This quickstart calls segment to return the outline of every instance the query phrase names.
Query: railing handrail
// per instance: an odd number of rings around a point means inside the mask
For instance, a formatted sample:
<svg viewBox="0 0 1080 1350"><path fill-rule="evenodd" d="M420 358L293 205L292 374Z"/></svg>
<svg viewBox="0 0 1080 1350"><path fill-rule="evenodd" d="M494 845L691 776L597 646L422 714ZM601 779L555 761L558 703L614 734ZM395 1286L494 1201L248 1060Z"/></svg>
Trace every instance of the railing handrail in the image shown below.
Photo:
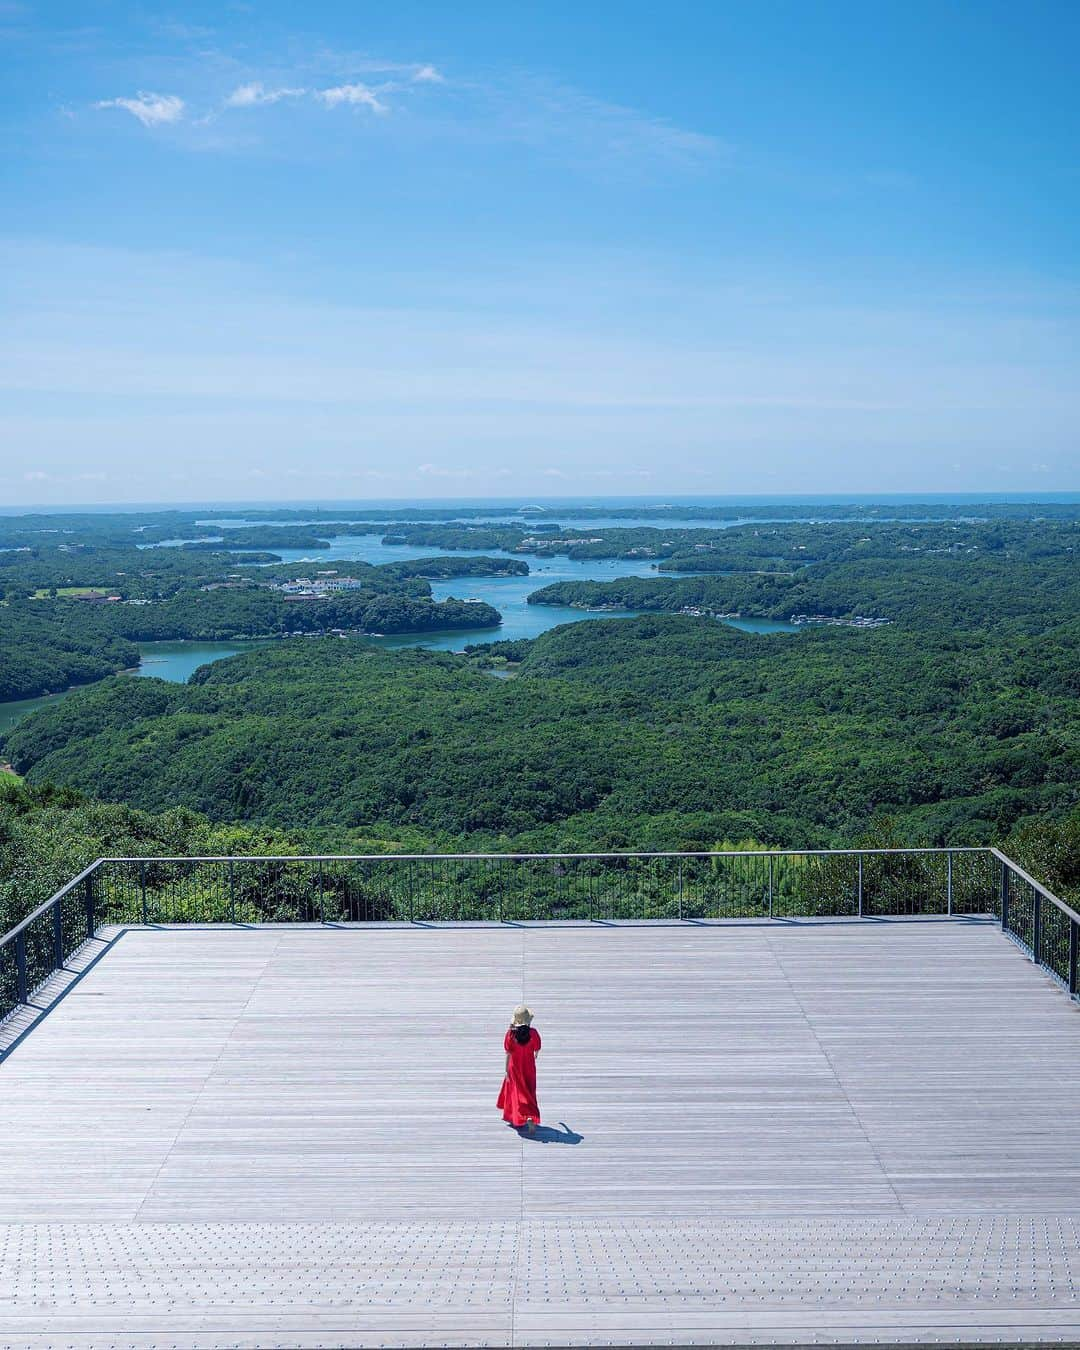
<svg viewBox="0 0 1080 1350"><path fill-rule="evenodd" d="M0 938L1 949L102 866L109 863L144 864L350 862L381 863L459 861L624 860L666 858L718 858L741 857L770 858L792 857L906 855L984 853L994 857L1074 922L1080 924L1080 914L1041 884L999 849L993 846L918 846L914 847L827 849L699 850L512 853L394 853L372 854L261 855L103 856L96 859Z"/></svg>
<svg viewBox="0 0 1080 1350"><path fill-rule="evenodd" d="M146 863L169 864L205 862L368 862L504 860L508 861L661 858L848 856L887 854L968 853L988 851L984 846L918 846L909 848L714 850L674 850L662 851L433 853L238 855L104 855L96 859L74 878L40 905L11 930L0 936L0 948L98 868L107 863Z"/></svg>
<svg viewBox="0 0 1080 1350"><path fill-rule="evenodd" d="M28 915L9 931L0 937L0 947L4 946L60 900L101 866L108 859L98 858Z"/></svg>
<svg viewBox="0 0 1080 1350"><path fill-rule="evenodd" d="M97 862L148 862L171 863L194 862L234 862L405 861L597 859L742 857L905 854L987 852L986 846L920 846L904 848L697 850L576 852L520 852L414 853L283 855L210 855L103 857Z"/></svg>
<svg viewBox="0 0 1080 1350"><path fill-rule="evenodd" d="M1024 869L1017 864L1001 851L995 847L991 846L989 852L1023 881L1039 893L1043 899L1048 900L1075 922L1080 923L1080 914L1063 901L1035 879Z"/></svg>
<svg viewBox="0 0 1080 1350"><path fill-rule="evenodd" d="M879 848L658 850L645 851L103 856L92 862L0 938L0 1021L4 1022L65 966L69 955L97 936L102 921L124 928L171 921L175 892L183 919L198 921L192 902L210 900L202 919L230 923L276 919L284 902L286 917L302 923L317 912L318 922L353 922L362 904L365 922L462 914L459 886L477 910L471 917L502 924L504 915L557 918L622 918L627 892L643 918L699 919L709 916L786 918L822 914L877 919L899 914L998 915L1002 931L1076 998L1080 992L1080 915L995 846L920 846ZM977 878L957 860L975 855ZM913 860L899 869L886 866L889 860ZM833 863L843 859L838 891ZM932 867L914 866L924 857L935 860ZM70 896L77 903L73 913L63 902ZM954 881L961 872L959 906ZM898 901L893 886L906 890Z"/></svg>

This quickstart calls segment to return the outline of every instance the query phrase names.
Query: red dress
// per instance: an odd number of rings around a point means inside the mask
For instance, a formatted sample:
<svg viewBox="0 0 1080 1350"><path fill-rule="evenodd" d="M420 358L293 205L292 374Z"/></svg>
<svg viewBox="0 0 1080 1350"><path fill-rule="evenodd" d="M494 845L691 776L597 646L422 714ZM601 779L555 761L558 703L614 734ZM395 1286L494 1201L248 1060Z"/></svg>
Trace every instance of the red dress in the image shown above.
<svg viewBox="0 0 1080 1350"><path fill-rule="evenodd" d="M515 1126L524 1126L530 1118L536 1123L540 1123L540 1113L536 1095L536 1053L541 1049L541 1037L535 1029L530 1028L530 1039L522 1045L517 1041L512 1030L508 1030L504 1042L504 1048L509 1056L509 1066L499 1094L497 1105L502 1111L504 1119Z"/></svg>

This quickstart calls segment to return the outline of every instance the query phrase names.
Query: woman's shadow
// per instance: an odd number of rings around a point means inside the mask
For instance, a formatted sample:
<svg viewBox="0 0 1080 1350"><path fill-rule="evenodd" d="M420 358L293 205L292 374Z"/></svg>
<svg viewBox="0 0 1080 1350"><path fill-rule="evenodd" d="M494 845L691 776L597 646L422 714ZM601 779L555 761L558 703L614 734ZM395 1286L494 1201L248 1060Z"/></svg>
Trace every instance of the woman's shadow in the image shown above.
<svg viewBox="0 0 1080 1350"><path fill-rule="evenodd" d="M525 1127L518 1127L518 1133L524 1139L534 1142L576 1145L583 1141L583 1136L570 1129L565 1122L559 1122L561 1129L555 1129L549 1126L539 1125L531 1132Z"/></svg>

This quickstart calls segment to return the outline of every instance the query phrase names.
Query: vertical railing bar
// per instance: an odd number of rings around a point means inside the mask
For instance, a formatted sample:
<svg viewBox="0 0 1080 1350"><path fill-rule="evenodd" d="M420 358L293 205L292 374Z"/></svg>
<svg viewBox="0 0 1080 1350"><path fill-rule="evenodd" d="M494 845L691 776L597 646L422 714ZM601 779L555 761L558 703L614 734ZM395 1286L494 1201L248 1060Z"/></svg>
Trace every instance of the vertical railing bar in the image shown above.
<svg viewBox="0 0 1080 1350"><path fill-rule="evenodd" d="M860 852L857 858L857 910L859 918L863 917L863 908L864 904L863 885L864 880L863 873L863 856Z"/></svg>
<svg viewBox="0 0 1080 1350"><path fill-rule="evenodd" d="M1008 932L1010 890L1009 885L1009 870L1006 864L1001 862L1000 892L1001 926L1002 932Z"/></svg>
<svg viewBox="0 0 1080 1350"><path fill-rule="evenodd" d="M950 850L947 854L947 874L946 878L947 900L947 915L951 917L953 913L953 852Z"/></svg>
<svg viewBox="0 0 1080 1350"><path fill-rule="evenodd" d="M58 900L54 903L53 911L54 966L57 971L64 967L63 934L62 921L62 902Z"/></svg>
<svg viewBox="0 0 1080 1350"><path fill-rule="evenodd" d="M1043 964L1041 958L1042 936L1042 915L1041 896L1038 891L1033 891L1032 936L1032 959L1037 964Z"/></svg>
<svg viewBox="0 0 1080 1350"><path fill-rule="evenodd" d="M15 944L16 980L16 997L19 1004L26 1004L28 1000L26 950L25 938L26 930L22 930L16 935Z"/></svg>
<svg viewBox="0 0 1080 1350"><path fill-rule="evenodd" d="M92 939L96 930L94 896L94 875L92 871L87 877L85 883L85 906L87 930L87 938Z"/></svg>

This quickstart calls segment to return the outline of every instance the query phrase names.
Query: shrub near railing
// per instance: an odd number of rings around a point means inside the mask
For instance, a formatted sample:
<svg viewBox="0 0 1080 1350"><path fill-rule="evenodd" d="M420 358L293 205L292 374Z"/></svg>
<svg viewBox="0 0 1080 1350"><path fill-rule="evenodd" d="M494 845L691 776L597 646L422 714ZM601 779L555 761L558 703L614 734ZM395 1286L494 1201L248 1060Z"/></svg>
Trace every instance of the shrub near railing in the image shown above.
<svg viewBox="0 0 1080 1350"><path fill-rule="evenodd" d="M996 912L997 898L994 876L996 870L992 857L985 850L915 850L867 851L816 855L817 866L801 880L798 913L852 913L871 916Z"/></svg>
<svg viewBox="0 0 1080 1350"><path fill-rule="evenodd" d="M96 880L99 915L116 923L261 922L483 921L696 919L948 913L990 909L997 892L981 850L919 851L775 852L753 851L702 854L392 855L370 857L153 859L111 860L103 863Z"/></svg>

